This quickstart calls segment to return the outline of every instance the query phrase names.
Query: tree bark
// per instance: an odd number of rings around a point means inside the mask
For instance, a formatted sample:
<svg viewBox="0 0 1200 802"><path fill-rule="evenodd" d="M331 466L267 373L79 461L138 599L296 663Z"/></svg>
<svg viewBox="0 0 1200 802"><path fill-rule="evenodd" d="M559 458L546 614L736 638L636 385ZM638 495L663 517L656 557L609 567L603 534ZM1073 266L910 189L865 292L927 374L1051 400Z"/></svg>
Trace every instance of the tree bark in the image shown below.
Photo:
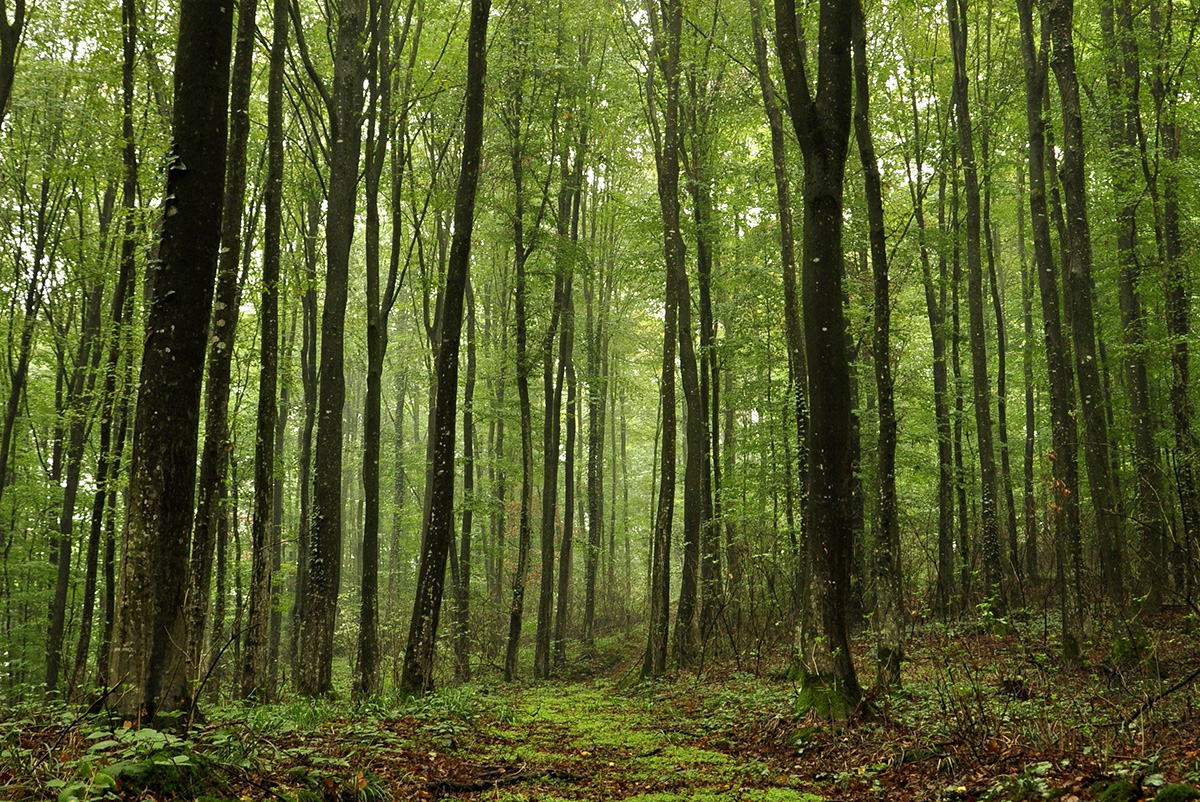
<svg viewBox="0 0 1200 802"><path fill-rule="evenodd" d="M477 467L475 456L476 428L474 418L474 399L476 383L476 321L474 295L468 282L467 291L467 351L466 374L463 399L463 507L456 578L454 584L454 673L457 680L464 682L470 680L470 600L475 482Z"/></svg>
<svg viewBox="0 0 1200 802"><path fill-rule="evenodd" d="M842 306L843 251L843 181L851 123L851 25L853 4L848 0L821 0L819 12L816 93L813 97L798 35L794 0L780 0L776 6L776 44L786 84L790 112L804 161L803 292L805 336L811 418L808 433L808 452L810 460L807 553L813 574L809 592L813 627L802 623L799 668L804 696L830 715L845 716L857 708L861 692L850 653L847 614L854 549L852 491L850 374L845 345L846 323Z"/></svg>
<svg viewBox="0 0 1200 802"><path fill-rule="evenodd" d="M83 303L80 337L69 382L65 410L70 420L67 437L68 442L64 460L66 473L58 536L57 573L49 623L45 680L47 695L56 692L62 662L68 591L71 584L71 546L73 538L75 510L87 432L90 427L87 417L101 355L101 345L98 341L100 326L103 282L90 285ZM95 561L91 562L93 583Z"/></svg>
<svg viewBox="0 0 1200 802"><path fill-rule="evenodd" d="M856 0L852 30L855 96L854 124L865 187L874 296L873 309L872 355L876 383L879 426L877 459L878 503L875 524L874 576L876 593L876 609L872 621L878 635L877 662L880 687L899 685L903 651L902 637L903 615L898 510L895 482L896 434L897 429L891 368L890 330L891 326L890 287L881 182L870 125L868 72L865 25L861 0Z"/></svg>
<svg viewBox="0 0 1200 802"><path fill-rule="evenodd" d="M1033 36L1033 0L1018 0L1018 5L1025 84L1028 145L1029 203L1035 266L1040 294L1049 388L1053 450L1051 456L1054 500L1050 501L1053 512L1062 615L1061 632L1063 654L1068 661L1075 661L1080 657L1083 633L1082 610L1082 560L1078 498L1077 433L1074 415L1074 378L1067 341L1063 332L1057 271L1054 263L1048 206L1046 156L1049 151L1042 111L1048 76L1049 27L1042 22L1040 48L1035 46Z"/></svg>
<svg viewBox="0 0 1200 802"><path fill-rule="evenodd" d="M1002 578L997 499L998 479L992 428L991 395L983 305L984 299L982 263L981 204L971 118L968 100L967 19L965 0L959 0L948 5L951 47L954 54L954 98L958 135L958 145L964 180L966 207L969 337L971 354L974 407L981 486L982 558L985 599L997 614L1003 615L1006 607Z"/></svg>
<svg viewBox="0 0 1200 802"><path fill-rule="evenodd" d="M13 16L10 22L8 14L7 3L0 3L0 124L8 112L10 96L15 76L16 58L20 48L20 42L26 15L25 0L15 0L13 8Z"/></svg>
<svg viewBox="0 0 1200 802"><path fill-rule="evenodd" d="M242 224L247 178L246 156L250 129L249 109L257 0L242 0L239 10L230 100L231 112L228 166L221 223L221 249L218 262L211 344L207 357L204 407L205 429L201 455L197 505L191 551L186 623L190 682L199 682L206 668L202 660L208 604L210 600L214 539L222 506L230 446L228 412L231 375L241 297L238 273L242 244Z"/></svg>
<svg viewBox="0 0 1200 802"><path fill-rule="evenodd" d="M1167 567L1164 549L1166 526L1163 503L1163 473L1154 439L1157 426L1145 355L1146 323L1142 305L1140 283L1142 268L1138 254L1138 206L1144 190L1136 185L1136 172L1145 156L1139 111L1141 68L1130 0L1104 0L1100 6L1101 28L1107 56L1107 70L1110 164L1116 208L1116 243L1119 268L1118 287L1125 350L1124 363L1132 424L1134 463L1136 471L1135 490L1140 545L1137 551L1137 595L1143 597L1142 611L1151 615L1162 606Z"/></svg>
<svg viewBox="0 0 1200 802"><path fill-rule="evenodd" d="M189 700L184 645L184 591L186 587L188 542L193 516L192 493L167 490L193 487L204 355L221 232L221 213L225 179L228 98L233 9L195 0L182 0L175 77L172 159L169 163L161 244L155 273L138 394L126 527L111 661L112 675L123 686L112 700L117 714L129 720L152 720L157 713L182 710Z"/></svg>
<svg viewBox="0 0 1200 802"><path fill-rule="evenodd" d="M276 483L276 434L278 370L278 306L282 242L284 157L283 122L283 82L288 30L288 0L274 0L272 8L273 23L268 72L268 114L267 127L268 165L265 192L265 211L262 274L263 287L258 312L260 327L258 400L254 477L254 497L250 593L240 689L243 698L267 698L275 691L268 681L271 638L273 559L277 496Z"/></svg>
<svg viewBox="0 0 1200 802"><path fill-rule="evenodd" d="M1084 451L1092 503L1096 514L1103 591L1117 609L1123 609L1125 592L1123 574L1125 569L1120 556L1120 524L1111 468L1105 398L1100 373L1100 355L1097 350L1093 304L1091 237L1086 197L1086 171L1083 121L1073 41L1074 0L1048 0L1044 11L1051 34L1050 64L1058 85L1063 130L1061 175L1067 236L1064 250L1063 283L1066 296L1066 316L1072 335L1085 438Z"/></svg>
<svg viewBox="0 0 1200 802"><path fill-rule="evenodd" d="M683 13L680 0L662 0L649 9L652 35L646 97L649 104L648 115L653 122L658 194L664 240L665 277L665 300L660 394L662 439L661 462L651 555L649 627L647 647L642 668L642 677L660 676L666 671L670 612L670 542L674 512L676 447L676 396L675 367L677 343L682 341L678 319L683 291L677 281L684 273L685 246L680 230L679 187L679 65ZM654 77L661 74L665 99L661 129L658 123ZM684 336L690 342L690 328Z"/></svg>
<svg viewBox="0 0 1200 802"><path fill-rule="evenodd" d="M316 438L314 457L312 509L305 608L301 630L302 655L297 687L307 695L323 695L332 690L333 639L340 586L343 535L342 508L343 411L345 399L344 354L344 329L350 253L354 233L361 140L364 68L360 39L363 33L365 9L363 0L346 0L338 5L332 91L319 82L329 120L329 186L325 226L326 258L325 294L321 322Z"/></svg>
<svg viewBox="0 0 1200 802"><path fill-rule="evenodd" d="M454 207L454 230L444 289L437 363L437 386L431 436L434 441L427 476L430 485L429 502L424 512L422 554L400 688L407 693L420 693L433 689L433 666L447 555L453 539L454 467L458 362L464 299L468 275L475 200L481 164L489 0L472 0L468 42L468 54L462 161Z"/></svg>

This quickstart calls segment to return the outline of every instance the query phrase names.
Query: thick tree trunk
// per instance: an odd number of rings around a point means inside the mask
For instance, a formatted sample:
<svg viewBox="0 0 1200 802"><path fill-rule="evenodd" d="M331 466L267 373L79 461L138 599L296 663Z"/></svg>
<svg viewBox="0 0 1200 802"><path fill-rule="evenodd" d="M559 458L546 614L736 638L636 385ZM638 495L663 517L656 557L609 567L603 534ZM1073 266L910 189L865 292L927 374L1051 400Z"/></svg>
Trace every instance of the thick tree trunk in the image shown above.
<svg viewBox="0 0 1200 802"><path fill-rule="evenodd" d="M197 506L191 552L186 624L190 682L198 682L205 670L202 659L211 578L216 519L220 516L229 449L228 408L232 366L241 297L238 273L242 244L242 223L247 177L246 157L250 127L249 109L257 0L241 0L239 11L230 101L231 112L227 175L221 224L221 249L219 257L211 342L207 359L205 393L205 430L201 456Z"/></svg>
<svg viewBox="0 0 1200 802"><path fill-rule="evenodd" d="M118 607L112 646L111 672L123 685L112 701L117 714L131 720L152 720L156 713L180 710L188 703L184 618L188 541L193 515L192 492L167 492L166 488L193 488L204 355L220 239L226 160L228 98L233 8L186 0L181 3L176 68L172 158L169 163L159 263L156 267L140 378Z"/></svg>
<svg viewBox="0 0 1200 802"><path fill-rule="evenodd" d="M795 2L782 0L776 4L776 43L785 80L792 119L804 158L803 292L805 335L811 417L807 440L810 462L807 554L813 571L809 594L813 617L801 625L800 650L803 704L812 705L829 715L846 716L856 709L862 695L850 653L847 615L854 550L850 374L845 345L846 323L842 305L843 251L843 181L851 123L851 25L853 4L848 0L822 0L819 12L817 94L813 98L798 37Z"/></svg>
<svg viewBox="0 0 1200 802"><path fill-rule="evenodd" d="M427 472L430 501L424 512L423 545L415 599L400 686L404 692L415 693L432 690L434 656L447 557L453 539L457 380L463 307L468 275L475 200L481 164L489 0L472 0L468 42L468 53L462 161L454 207L454 231L446 274L437 361L437 386L433 418L431 460Z"/></svg>

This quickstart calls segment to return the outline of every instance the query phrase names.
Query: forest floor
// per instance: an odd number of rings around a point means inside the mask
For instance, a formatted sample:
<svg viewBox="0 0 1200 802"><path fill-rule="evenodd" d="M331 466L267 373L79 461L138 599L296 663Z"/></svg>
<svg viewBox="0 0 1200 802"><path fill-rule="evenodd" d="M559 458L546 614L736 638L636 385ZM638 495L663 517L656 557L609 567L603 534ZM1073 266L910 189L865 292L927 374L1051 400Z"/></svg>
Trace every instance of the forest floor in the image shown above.
<svg viewBox="0 0 1200 802"><path fill-rule="evenodd" d="M185 735L80 719L77 711L26 708L0 709L0 800L275 800L293 802L400 800L635 800L639 802L815 802L822 800L1171 800L1193 798L1181 783L1200 785L1200 638L1182 634L1182 614L1161 616L1139 641L1092 653L1083 665L1064 669L1054 657L1052 620L1028 621L1002 634L979 625L922 627L909 644L902 689L871 694L865 713L847 723L795 715L795 689L788 679L709 669L648 683L636 682L635 658L620 643L577 663L574 678L506 685L489 678L414 700L357 705L327 700L213 708L206 723ZM856 661L868 680L866 651Z"/></svg>

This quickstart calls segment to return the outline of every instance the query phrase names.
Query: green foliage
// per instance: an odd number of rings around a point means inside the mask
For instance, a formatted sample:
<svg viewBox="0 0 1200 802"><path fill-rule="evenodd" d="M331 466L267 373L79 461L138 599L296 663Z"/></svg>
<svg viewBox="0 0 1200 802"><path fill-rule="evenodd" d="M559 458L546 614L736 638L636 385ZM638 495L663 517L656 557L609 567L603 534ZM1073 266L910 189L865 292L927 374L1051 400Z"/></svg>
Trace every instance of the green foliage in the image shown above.
<svg viewBox="0 0 1200 802"><path fill-rule="evenodd" d="M92 742L85 753L65 768L73 771L74 779L56 779L49 782L49 787L59 789L59 802L118 799L127 793L138 794L145 792L168 795L192 797L223 788L224 784L214 770L215 762L205 754L195 751L191 742L173 734L150 728L121 727L114 729L99 728L92 731L87 737Z"/></svg>
<svg viewBox="0 0 1200 802"><path fill-rule="evenodd" d="M1168 784L1161 787L1153 798L1158 802L1183 802L1186 800L1200 799L1200 790L1185 784Z"/></svg>

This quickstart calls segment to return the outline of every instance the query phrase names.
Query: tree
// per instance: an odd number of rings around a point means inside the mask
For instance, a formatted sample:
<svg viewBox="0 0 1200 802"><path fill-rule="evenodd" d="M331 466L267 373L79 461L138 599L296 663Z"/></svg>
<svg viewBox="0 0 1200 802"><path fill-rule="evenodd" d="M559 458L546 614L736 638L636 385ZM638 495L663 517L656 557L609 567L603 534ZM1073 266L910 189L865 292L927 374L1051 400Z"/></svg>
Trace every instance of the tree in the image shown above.
<svg viewBox="0 0 1200 802"><path fill-rule="evenodd" d="M229 78L232 44L232 8L191 0L182 0L176 57L172 148L169 162L159 258L154 274L137 402L125 537L111 660L112 678L121 686L113 701L117 713L129 720L152 720L157 713L184 710L189 698L182 651L184 589L187 572L187 544L193 516L192 494L176 489L193 487L203 362L220 238L221 209L224 190Z"/></svg>
<svg viewBox="0 0 1200 802"><path fill-rule="evenodd" d="M287 0L275 0L272 10L273 20L268 79L268 165L265 192L265 212L261 302L258 311L261 326L254 484L251 583L245 649L241 680L242 697L269 696L275 692L268 681L272 622L273 531L275 527L277 439L276 432L278 369L278 316L283 217L284 140L283 135L283 74L288 31Z"/></svg>
<svg viewBox="0 0 1200 802"><path fill-rule="evenodd" d="M666 670L669 623L670 542L674 510L676 445L675 370L677 333L683 329L678 321L682 295L686 295L686 284L680 288L679 277L687 277L684 269L685 247L680 227L679 178L680 124L680 51L683 13L681 0L661 0L650 11L651 36L650 59L645 96L654 137L657 184L664 243L665 269L665 304L660 392L662 435L660 479L652 545L651 580L648 641L642 669L642 677L660 676ZM665 97L661 127L657 117L655 74L661 75ZM690 327L684 336L690 341Z"/></svg>
<svg viewBox="0 0 1200 802"><path fill-rule="evenodd" d="M890 288L881 180L870 125L865 25L861 0L854 0L852 35L855 92L854 125L864 179L868 219L868 232L874 291L873 306L872 354L876 382L879 423L877 460L878 504L875 526L874 574L877 600L873 622L880 640L877 650L878 675L882 686L899 685L902 659L903 600L901 582L899 525L895 481L895 469L897 428L892 373Z"/></svg>
<svg viewBox="0 0 1200 802"><path fill-rule="evenodd" d="M305 65L323 100L329 127L329 177L325 234L327 268L321 323L313 502L307 574L306 603L301 630L302 656L297 678L300 691L314 696L332 690L333 640L341 575L342 545L342 492L343 410L345 398L344 333L350 254L354 233L361 140L364 67L360 40L364 24L365 0L347 0L338 5L332 90L327 87L307 57ZM293 17L299 16L293 3ZM296 19L298 35L302 27Z"/></svg>
<svg viewBox="0 0 1200 802"><path fill-rule="evenodd" d="M1052 463L1053 483L1056 499L1052 502L1060 576L1058 581L1062 610L1061 632L1063 654L1069 660L1078 660L1082 646L1082 563L1080 521L1078 501L1077 433L1074 415L1074 376L1069 355L1069 345L1064 335L1057 272L1053 257L1047 187L1047 156L1051 151L1045 136L1042 102L1047 89L1050 28L1042 23L1040 48L1035 46L1033 35L1033 0L1020 0L1018 5L1024 73L1028 138L1029 205L1034 251L1034 264L1039 288L1049 384L1053 452Z"/></svg>
<svg viewBox="0 0 1200 802"><path fill-rule="evenodd" d="M437 355L437 387L430 435L433 440L427 478L430 487L424 512L422 548L417 587L400 685L408 693L427 692L433 688L433 663L448 551L453 543L453 504L458 360L464 300L470 263L471 237L482 150L487 33L490 0L472 0L468 42L467 76L464 109L462 160L454 206L454 231L442 298Z"/></svg>
<svg viewBox="0 0 1200 802"><path fill-rule="evenodd" d="M850 652L847 614L854 544L853 537L850 376L845 345L846 323L842 306L843 251L843 183L851 121L851 0L821 0L819 10L816 91L814 96L797 31L796 7L793 0L780 0L776 6L775 36L793 124L803 155L803 304L810 407L807 554L813 576L809 589L812 618L801 625L799 657L803 694L830 714L844 716L856 709L862 696Z"/></svg>
<svg viewBox="0 0 1200 802"><path fill-rule="evenodd" d="M1002 584L997 498L998 483L992 427L991 396L983 306L982 239L982 212L971 117L968 98L967 29L966 2L948 2L951 47L954 59L954 104L966 201L969 337L971 354L973 395L981 484L981 515L985 599L1002 615L1006 607Z"/></svg>
<svg viewBox="0 0 1200 802"><path fill-rule="evenodd" d="M1074 0L1049 0L1044 9L1051 36L1050 65L1057 81L1062 121L1062 153L1061 180L1065 209L1066 239L1061 266L1067 319L1071 333L1084 431L1084 451L1092 503L1096 514L1099 554L1104 593L1120 608L1124 603L1124 580L1119 548L1120 538L1117 502L1112 481L1105 394L1100 373L1101 356L1097 344L1093 305L1092 251L1087 199L1084 129L1073 36Z"/></svg>
<svg viewBox="0 0 1200 802"><path fill-rule="evenodd" d="M206 620L213 566L213 551L222 526L231 448L228 415L236 334L241 304L239 269L242 253L242 225L247 179L246 157L251 123L249 110L253 49L255 44L257 0L246 0L239 8L230 103L233 111L230 124L229 161L222 220L222 246L218 263L211 342L208 352L204 403L205 425L189 576L187 638L193 682L199 680L209 668L201 662L206 633ZM219 649L222 630L214 626L211 637Z"/></svg>

